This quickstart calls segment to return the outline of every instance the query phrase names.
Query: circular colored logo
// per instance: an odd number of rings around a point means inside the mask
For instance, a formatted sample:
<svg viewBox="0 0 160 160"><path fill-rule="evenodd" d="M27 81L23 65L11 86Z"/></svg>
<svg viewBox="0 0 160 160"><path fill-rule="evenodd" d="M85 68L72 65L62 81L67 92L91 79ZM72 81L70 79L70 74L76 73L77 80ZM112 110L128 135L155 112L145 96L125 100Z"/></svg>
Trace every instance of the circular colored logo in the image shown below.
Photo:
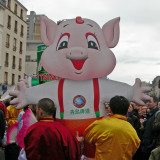
<svg viewBox="0 0 160 160"><path fill-rule="evenodd" d="M86 103L86 101L84 97L80 95L78 95L74 97L73 102L74 106L78 108L82 108Z"/></svg>

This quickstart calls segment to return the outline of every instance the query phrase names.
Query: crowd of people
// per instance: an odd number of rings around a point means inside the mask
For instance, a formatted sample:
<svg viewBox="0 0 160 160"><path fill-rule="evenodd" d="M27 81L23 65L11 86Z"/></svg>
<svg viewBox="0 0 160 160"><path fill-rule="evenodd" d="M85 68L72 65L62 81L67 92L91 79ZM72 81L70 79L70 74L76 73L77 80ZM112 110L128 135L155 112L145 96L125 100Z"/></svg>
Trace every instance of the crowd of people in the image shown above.
<svg viewBox="0 0 160 160"><path fill-rule="evenodd" d="M51 99L45 98L41 99L36 105L30 105L20 110L18 110L14 107L10 105L8 100L5 102L0 102L0 160L73 160L83 160L88 159L83 152L83 145L84 141L94 146L95 146L95 160L106 160L110 159L117 160L160 160L160 109L158 105L158 100L155 96L151 97L151 101L146 102L145 106L139 106L133 102L129 102L124 96L114 96L109 102L105 102L104 106L106 109L106 116L99 120L97 120L87 127L82 137L79 136L78 131L76 137L64 126L58 122L56 122L56 107L54 103ZM25 115L29 110L33 114L25 121ZM14 135L14 126L17 122L17 126L16 135ZM6 138L12 139L10 141ZM16 138L20 135L20 137Z"/></svg>

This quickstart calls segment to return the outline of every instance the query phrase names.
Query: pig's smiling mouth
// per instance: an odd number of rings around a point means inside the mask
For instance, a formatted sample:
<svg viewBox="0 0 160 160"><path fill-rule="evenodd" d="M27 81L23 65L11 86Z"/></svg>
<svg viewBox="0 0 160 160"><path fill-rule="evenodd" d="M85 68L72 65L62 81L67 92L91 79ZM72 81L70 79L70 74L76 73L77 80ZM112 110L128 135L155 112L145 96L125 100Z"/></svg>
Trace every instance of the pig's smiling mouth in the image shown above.
<svg viewBox="0 0 160 160"><path fill-rule="evenodd" d="M86 59L81 59L81 60L71 60L71 61L75 69L78 70L78 72L77 71L75 72L76 74L81 74L82 73L82 71L80 71L82 69L83 66L85 61L86 61ZM80 72L79 71L80 71Z"/></svg>

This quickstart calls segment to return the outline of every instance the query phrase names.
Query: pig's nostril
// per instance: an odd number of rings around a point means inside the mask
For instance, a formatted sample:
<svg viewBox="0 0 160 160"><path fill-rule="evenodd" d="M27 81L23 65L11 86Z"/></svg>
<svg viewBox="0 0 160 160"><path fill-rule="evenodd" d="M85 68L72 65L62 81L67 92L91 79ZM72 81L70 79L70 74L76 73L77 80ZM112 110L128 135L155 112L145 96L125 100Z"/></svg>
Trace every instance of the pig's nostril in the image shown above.
<svg viewBox="0 0 160 160"><path fill-rule="evenodd" d="M81 55L83 55L83 52L81 52Z"/></svg>
<svg viewBox="0 0 160 160"><path fill-rule="evenodd" d="M72 54L70 51L70 56Z"/></svg>

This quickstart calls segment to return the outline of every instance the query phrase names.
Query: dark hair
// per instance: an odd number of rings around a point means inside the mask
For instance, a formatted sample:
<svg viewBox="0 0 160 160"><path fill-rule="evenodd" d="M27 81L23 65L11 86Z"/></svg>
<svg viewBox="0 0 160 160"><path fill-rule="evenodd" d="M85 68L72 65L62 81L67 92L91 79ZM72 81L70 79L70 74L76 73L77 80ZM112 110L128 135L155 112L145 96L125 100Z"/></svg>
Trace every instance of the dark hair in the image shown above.
<svg viewBox="0 0 160 160"><path fill-rule="evenodd" d="M133 110L134 108L134 106L131 102L130 104L132 108Z"/></svg>
<svg viewBox="0 0 160 160"><path fill-rule="evenodd" d="M54 103L51 99L47 98L45 98L41 99L38 103L38 108L41 108L45 113L46 114L49 116L53 116L51 117L55 118L56 112L56 108Z"/></svg>
<svg viewBox="0 0 160 160"><path fill-rule="evenodd" d="M158 102L158 98L155 96L150 96L153 97L153 102L159 103Z"/></svg>
<svg viewBox="0 0 160 160"><path fill-rule="evenodd" d="M0 137L0 147L4 146L2 144L2 139Z"/></svg>
<svg viewBox="0 0 160 160"><path fill-rule="evenodd" d="M24 112L28 109L28 105L23 108Z"/></svg>
<svg viewBox="0 0 160 160"><path fill-rule="evenodd" d="M11 103L7 100L8 101L4 102L4 103L7 108L10 104Z"/></svg>
<svg viewBox="0 0 160 160"><path fill-rule="evenodd" d="M129 102L125 97L121 96L114 96L116 97L111 98L110 102L109 105L110 103L110 108L113 114L117 114L126 115L130 104Z"/></svg>
<svg viewBox="0 0 160 160"><path fill-rule="evenodd" d="M16 97L14 97L12 95L11 100L12 100Z"/></svg>

